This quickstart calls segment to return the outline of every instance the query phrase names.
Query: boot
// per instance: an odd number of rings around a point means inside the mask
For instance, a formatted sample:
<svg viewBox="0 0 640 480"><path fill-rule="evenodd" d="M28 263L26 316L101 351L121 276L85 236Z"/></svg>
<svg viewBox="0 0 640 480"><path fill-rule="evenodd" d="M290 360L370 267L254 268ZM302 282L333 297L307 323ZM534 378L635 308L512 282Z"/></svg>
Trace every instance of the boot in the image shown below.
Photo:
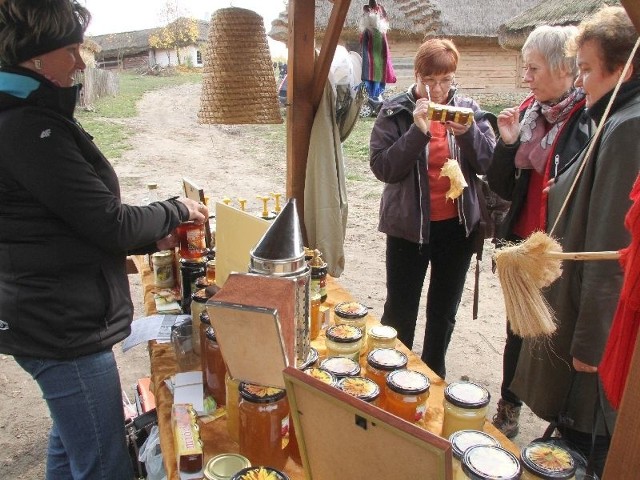
<svg viewBox="0 0 640 480"><path fill-rule="evenodd" d="M513 404L502 399L500 399L497 408L497 412L494 416L492 422L495 427L503 433L506 437L510 439L516 436L519 431L519 420L521 407Z"/></svg>

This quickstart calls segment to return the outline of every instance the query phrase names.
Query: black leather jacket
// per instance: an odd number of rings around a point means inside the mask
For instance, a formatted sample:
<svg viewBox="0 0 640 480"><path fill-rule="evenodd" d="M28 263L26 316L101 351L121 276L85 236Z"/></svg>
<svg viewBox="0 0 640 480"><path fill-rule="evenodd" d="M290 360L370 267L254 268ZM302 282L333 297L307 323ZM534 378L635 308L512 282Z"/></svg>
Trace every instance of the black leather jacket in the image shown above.
<svg viewBox="0 0 640 480"><path fill-rule="evenodd" d="M185 206L175 201L158 202L144 208L121 204L119 184L115 171L84 130L72 119L79 87L60 88L28 70L17 68L2 68L0 72L0 353L46 358L70 358L98 352L109 348L129 335L133 311L125 265L127 253L133 250L152 251L157 240L165 236L189 215Z"/></svg>

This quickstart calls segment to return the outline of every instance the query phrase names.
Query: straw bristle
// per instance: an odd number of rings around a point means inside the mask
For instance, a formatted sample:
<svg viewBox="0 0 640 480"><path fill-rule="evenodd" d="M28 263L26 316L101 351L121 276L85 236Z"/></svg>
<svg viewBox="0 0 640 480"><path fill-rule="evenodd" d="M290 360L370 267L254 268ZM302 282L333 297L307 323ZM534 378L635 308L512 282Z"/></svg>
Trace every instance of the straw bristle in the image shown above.
<svg viewBox="0 0 640 480"><path fill-rule="evenodd" d="M496 265L503 292L507 317L513 332L517 335L523 337L530 337L547 336L553 333L556 328L555 319L550 307L542 295L540 289L548 286L561 275L561 260L550 258L544 254L553 251L561 251L561 247L557 241L542 232L535 232L521 243L510 245L496 251L495 256Z"/></svg>

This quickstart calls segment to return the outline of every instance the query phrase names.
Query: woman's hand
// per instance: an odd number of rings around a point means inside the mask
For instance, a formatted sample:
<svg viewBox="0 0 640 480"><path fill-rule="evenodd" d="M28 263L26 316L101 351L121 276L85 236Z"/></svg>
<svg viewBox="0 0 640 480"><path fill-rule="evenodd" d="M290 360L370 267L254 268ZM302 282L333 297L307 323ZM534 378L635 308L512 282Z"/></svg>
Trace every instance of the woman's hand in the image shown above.
<svg viewBox="0 0 640 480"><path fill-rule="evenodd" d="M457 136L461 135L465 133L469 130L470 126L471 125L457 123L452 121L448 121L446 122L445 123L446 127L450 132L452 135Z"/></svg>
<svg viewBox="0 0 640 480"><path fill-rule="evenodd" d="M516 107L503 109L497 116L497 123L501 139L505 144L510 145L516 143L518 139L520 131L519 114L519 109Z"/></svg>
<svg viewBox="0 0 640 480"><path fill-rule="evenodd" d="M426 135L429 131L430 127L430 121L427 115L428 114L429 100L425 98L421 98L417 100L415 108L413 112L413 116L415 125Z"/></svg>
<svg viewBox="0 0 640 480"><path fill-rule="evenodd" d="M197 202L188 198L181 197L176 200L185 205L189 211L189 220L196 222L194 223L202 224L208 219L209 215L208 209L206 205L201 202Z"/></svg>
<svg viewBox="0 0 640 480"><path fill-rule="evenodd" d="M597 366L592 366L585 363L581 361L574 357L573 358L573 365L574 369L578 372L589 373L596 373L598 370Z"/></svg>

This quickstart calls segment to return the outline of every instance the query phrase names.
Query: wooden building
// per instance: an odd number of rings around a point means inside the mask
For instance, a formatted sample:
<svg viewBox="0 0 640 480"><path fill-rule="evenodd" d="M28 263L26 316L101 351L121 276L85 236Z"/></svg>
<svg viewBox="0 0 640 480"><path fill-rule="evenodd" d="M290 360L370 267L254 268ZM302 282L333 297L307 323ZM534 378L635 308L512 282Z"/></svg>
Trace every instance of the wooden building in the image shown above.
<svg viewBox="0 0 640 480"><path fill-rule="evenodd" d="M424 39L430 37L444 37L452 39L460 51L461 59L456 77L461 89L470 94L510 92L521 94L527 92L521 82L521 67L520 52L502 48L498 41L498 28L503 23L519 14L537 1L515 0L507 2L502 0L389 0L379 2L386 10L390 25L387 35L394 67L398 80L395 86L397 90L404 90L414 81L413 62L416 50ZM339 42L349 50L360 51L359 36L359 24L365 2L351 2ZM322 0L315 0L315 30L316 44L320 45L327 30L332 3ZM272 24L269 36L276 40L287 43L288 29L288 14L285 10Z"/></svg>

